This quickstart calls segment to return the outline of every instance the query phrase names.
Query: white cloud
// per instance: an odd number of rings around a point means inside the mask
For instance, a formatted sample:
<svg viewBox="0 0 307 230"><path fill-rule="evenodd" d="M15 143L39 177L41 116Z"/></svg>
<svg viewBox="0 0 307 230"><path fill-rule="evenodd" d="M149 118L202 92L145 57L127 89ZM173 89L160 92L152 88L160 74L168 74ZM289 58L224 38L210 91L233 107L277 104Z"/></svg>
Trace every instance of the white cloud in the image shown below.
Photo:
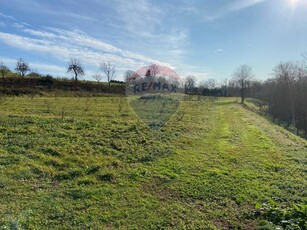
<svg viewBox="0 0 307 230"><path fill-rule="evenodd" d="M58 36L52 33L50 33L43 31L39 31L31 29L24 29L23 31L29 34L36 36L51 38L55 38Z"/></svg>
<svg viewBox="0 0 307 230"><path fill-rule="evenodd" d="M230 13L246 9L255 5L269 0L237 0L233 1L230 1L232 2L226 5L220 10L210 15L205 15L204 17L204 21L213 21L223 17L224 16Z"/></svg>
<svg viewBox="0 0 307 230"><path fill-rule="evenodd" d="M165 10L160 5L153 5L149 0L133 1L127 5L126 1L122 0L116 0L116 4L111 4L115 11L114 15L117 19L114 22L122 33L126 33L127 36L120 36L116 38L119 45L114 45L93 37L77 29L65 30L61 28L47 27L43 29L34 29L31 25L15 20L11 24L17 32L16 34L9 32L0 32L0 42L12 47L22 50L40 53L46 55L50 55L66 62L73 57L79 58L84 65L91 65L87 69L97 70L100 62L109 61L116 65L119 72L129 69L135 70L143 66L154 63L167 66L173 69L177 68L182 69L183 62L186 52L185 46L189 37L189 32L187 28L177 28L177 26L165 27L163 19L170 15L165 15ZM39 8L36 1L30 1L35 10ZM136 53L126 49L138 50ZM121 43L124 48L120 48ZM128 36L129 40L125 41ZM47 13L52 14L52 12Z"/></svg>
<svg viewBox="0 0 307 230"><path fill-rule="evenodd" d="M126 29L132 33L136 33L141 36L151 36L155 31L155 27L160 24L161 24L162 16L163 11L156 5L151 4L148 0L132 0L127 4L127 0L117 0L115 5L115 9Z"/></svg>
<svg viewBox="0 0 307 230"><path fill-rule="evenodd" d="M216 52L213 53L219 53L223 52L223 48L222 50L221 48L214 51Z"/></svg>
<svg viewBox="0 0 307 230"><path fill-rule="evenodd" d="M34 31L34 30L30 31L32 35L36 35L35 34L39 35L43 37L51 37L60 39L65 40L69 42L83 46L108 52L119 52L122 50L112 45L93 38L87 35L81 31L80 30L70 31L60 29L56 28L48 28L52 31L56 33L51 33L38 31Z"/></svg>
<svg viewBox="0 0 307 230"><path fill-rule="evenodd" d="M67 55L66 47L70 51L75 49L80 50L84 53L92 52L98 54L106 59L110 54L113 60L118 56L117 65L120 67L123 60L128 63L121 68L129 67L131 70L144 64L155 63L168 66L174 69L181 64L187 50L185 47L189 38L189 31L187 27L176 24L170 24L165 22L171 20L169 12L170 8L169 4L161 2L157 3L151 0L132 0L128 2L124 0L105 1L93 0L90 8L83 7L84 4L77 1L72 1L71 8L67 9L65 12L53 4L36 0L1 0L8 3L13 4L15 8L27 12L35 13L39 15L45 15L55 22L52 26L61 23L61 29L57 28L35 29L32 26L26 25L14 19L16 29L28 34L22 38L28 39L32 38L45 41L53 42L50 46L54 48L63 47L61 54L56 54L49 49L48 53L61 59L65 59ZM75 29L87 26L86 31L93 31L93 35L98 33L92 28L100 30L103 28L106 30L102 33L103 40L97 39ZM37 40L34 44L25 45L25 49L18 45L18 49L29 50L34 49L35 52L40 52L39 49L46 50L46 47L37 47ZM103 10L98 14L95 10L90 13L88 9L107 9ZM76 14L75 7L82 7ZM112 42L107 42L111 36ZM66 31L62 28L71 28ZM77 22L71 25L71 21ZM92 63L91 59L86 61ZM13 46L13 41L9 44ZM20 43L20 37L18 42L14 43Z"/></svg>
<svg viewBox="0 0 307 230"><path fill-rule="evenodd" d="M59 37L53 33L36 31L34 30L24 30L32 35L43 36L43 38L33 38L7 33L0 32L0 40L7 45L24 50L38 52L46 54L50 54L64 61L68 60L72 57L77 57L84 63L93 66L97 68L102 61L109 61L116 65L119 70L136 69L148 64L152 63L164 64L170 66L168 63L163 63L129 51L124 51L111 45L96 40L84 34L81 35L76 32L62 32Z"/></svg>
<svg viewBox="0 0 307 230"><path fill-rule="evenodd" d="M64 30L56 28L47 28L54 33L31 30L23 30L29 33L35 35L47 38L54 38L65 41L71 45L77 46L85 48L89 48L97 52L102 51L106 53L114 54L128 59L132 59L135 61L139 61L147 64L151 63L155 63L164 65L174 68L168 63L164 63L158 60L153 59L141 54L135 53L127 50L123 50L110 44L106 43L102 41L89 36L85 33L79 30L69 31Z"/></svg>
<svg viewBox="0 0 307 230"><path fill-rule="evenodd" d="M267 1L268 0L240 0L233 3L234 4L229 5L228 10L230 12L234 11L238 11L252 6L262 2Z"/></svg>
<svg viewBox="0 0 307 230"><path fill-rule="evenodd" d="M0 16L7 19L14 20L15 22L15 18L11 16L4 14L0 12Z"/></svg>
<svg viewBox="0 0 307 230"><path fill-rule="evenodd" d="M139 41L137 48L144 50L143 53L157 59L161 57L167 60L172 60L172 63L179 63L184 56L185 47L189 38L189 31L187 27L181 27L178 23L170 25L165 22L170 20L170 13L174 10L179 10L176 8L170 7L170 5L162 2L155 4L155 2L148 0L131 0L128 5L126 0L116 0L112 6L119 21L119 25L122 31L126 31L127 35L131 38L129 42L135 44ZM151 53L147 53L149 49ZM178 50L180 50L180 56Z"/></svg>

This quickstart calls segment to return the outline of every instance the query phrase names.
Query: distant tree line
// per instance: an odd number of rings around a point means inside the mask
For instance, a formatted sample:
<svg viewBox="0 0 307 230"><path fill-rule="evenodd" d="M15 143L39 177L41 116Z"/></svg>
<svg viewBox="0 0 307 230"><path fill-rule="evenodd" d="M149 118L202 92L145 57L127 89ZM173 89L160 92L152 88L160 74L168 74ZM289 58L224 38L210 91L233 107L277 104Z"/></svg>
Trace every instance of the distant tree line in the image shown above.
<svg viewBox="0 0 307 230"><path fill-rule="evenodd" d="M293 124L294 124L298 131L303 129L305 137L307 137L307 70L304 65L288 62L286 63L282 63L274 68L274 77L263 82L257 82L251 85L251 97L263 100L267 103L267 112L275 119L277 119L285 123L288 127Z"/></svg>
<svg viewBox="0 0 307 230"><path fill-rule="evenodd" d="M242 105L246 98L255 98L254 103L258 105L260 109L271 116L275 122L275 119L284 123L288 126L294 125L297 129L297 132L303 131L305 138L307 135L307 57L304 62L296 63L289 62L281 63L274 68L272 77L264 81L255 80L252 67L247 65L243 65L236 69L231 79L218 82L214 79L208 79L197 84L196 77L191 75L183 79L181 86L186 94L193 95L215 97L240 97ZM98 73L91 76L96 80L98 84L90 82L83 84L78 83L79 77L85 74L84 68L79 59L71 59L67 66L67 72L74 74L74 83L68 81L56 79L49 75L42 75L36 72L31 71L29 64L21 58L16 61L15 70L20 77L19 79L12 78L14 74L4 63L0 61L0 85L2 93L10 90L15 89L14 94L20 93L21 88L29 88L50 90L54 89L67 90L82 90L115 93L124 93L125 90L124 85L111 87L111 83L123 83L115 80L116 72L116 67L109 62L100 63L100 69L102 74ZM150 77L154 77L158 74L159 70L155 64L151 64L145 76ZM135 77L136 73L131 70L124 72L124 78L126 82ZM106 86L99 83L105 78L109 84ZM33 79L24 78L26 75Z"/></svg>
<svg viewBox="0 0 307 230"><path fill-rule="evenodd" d="M294 63L292 62L285 62L277 65L273 70L272 77L264 81L261 81L253 79L252 68L247 66L242 66L237 70L236 70L232 79L228 82L224 90L225 90L227 96L237 96L241 97L241 102L244 103L244 98L255 98L254 103L262 110L273 118L273 121L279 121L284 123L288 127L295 125L298 135L301 130L303 132L305 137L307 137L307 68L305 62ZM224 89L222 85L220 89Z"/></svg>
<svg viewBox="0 0 307 230"><path fill-rule="evenodd" d="M214 97L241 97L241 103L244 104L246 98L253 98L253 102L264 113L271 116L274 122L278 121L284 123L286 127L295 126L298 135L301 131L306 138L307 136L307 59L306 61L295 63L291 62L281 63L276 66L273 70L272 77L264 81L256 80L254 77L252 66L244 65L235 70L231 79L218 82L214 79L208 79L197 84L195 76L188 76L184 82L184 86L186 94Z"/></svg>
<svg viewBox="0 0 307 230"><path fill-rule="evenodd" d="M125 88L123 84L119 84L120 82L114 81L115 70L115 66L108 64L110 66L114 69L114 73L107 78L107 76L99 75L96 80L99 82L104 76L110 82L107 84L100 84L90 81L79 81L80 76L84 75L84 68L78 59L71 59L67 66L67 73L73 72L73 81L63 78L55 78L50 75L43 75L37 72L31 70L30 65L24 59L18 59L14 68L15 72L11 71L1 60L0 63L0 94L5 95L21 95L28 94L32 95L39 94L43 92L60 91L81 92L86 92L95 94L99 93L106 94L104 93L125 94Z"/></svg>
<svg viewBox="0 0 307 230"><path fill-rule="evenodd" d="M114 81L114 79L116 75L116 66L112 64L109 62L103 62L101 63L100 64L100 70L101 70L103 74L94 74L92 77L99 83L103 78L107 78L106 79L110 88L110 82ZM81 76L85 75L85 71L83 66L80 60L76 58L72 58L68 63L67 68L67 73L73 73L74 77L72 78L76 81L78 81L80 76ZM29 73L28 76L38 76L36 77L42 76L42 75L35 72L30 72L31 70L30 65L26 61L21 58L20 57L17 61L14 69L18 75L22 77L26 76L27 73ZM2 77L5 77L8 73L13 73L1 60L0 63L0 73Z"/></svg>

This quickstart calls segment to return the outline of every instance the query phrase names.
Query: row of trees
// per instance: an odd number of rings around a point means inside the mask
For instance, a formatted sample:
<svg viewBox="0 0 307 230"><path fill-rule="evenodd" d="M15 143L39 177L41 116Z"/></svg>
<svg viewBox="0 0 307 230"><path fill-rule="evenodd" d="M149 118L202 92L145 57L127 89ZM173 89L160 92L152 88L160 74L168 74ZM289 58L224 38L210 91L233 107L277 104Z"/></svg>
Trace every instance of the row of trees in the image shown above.
<svg viewBox="0 0 307 230"><path fill-rule="evenodd" d="M293 63L289 62L279 64L274 70L274 77L264 82L252 85L251 89L257 87L257 93L256 98L266 101L268 106L268 110L269 114L274 118L272 119L277 119L283 122L288 126L294 124L297 130L303 130L306 138L307 134L307 70L304 64L300 63Z"/></svg>
<svg viewBox="0 0 307 230"><path fill-rule="evenodd" d="M274 120L277 119L283 122L288 126L294 124L298 130L303 130L307 135L307 57L305 62L295 63L289 62L280 64L273 69L273 77L265 81L255 80L252 67L244 64L235 70L231 79L218 82L214 79L209 79L205 81L201 82L197 85L196 77L190 75L184 79L181 86L187 94L195 94L209 96L237 96L241 97L241 103L244 103L247 97L258 99L259 106L268 108L265 111L270 114ZM104 62L100 64L101 74L94 74L92 77L99 83L105 78L109 84L108 86L110 90L110 82L115 79L116 67L109 62ZM84 68L78 59L71 59L67 67L67 73L73 72L75 81L78 81L79 77L85 74ZM16 63L15 70L20 76L24 77L31 69L28 63L20 58ZM152 64L149 68L145 76L154 77L159 73L158 65ZM0 73L3 78L11 70L0 61ZM134 71L129 70L124 73L125 82L137 75Z"/></svg>
<svg viewBox="0 0 307 230"><path fill-rule="evenodd" d="M108 87L110 90L110 85L111 81L113 81L116 75L116 67L109 62L104 62L100 64L100 69L102 72L102 74L95 74L92 76L98 83L102 81L105 77L108 83ZM74 75L74 81L78 81L80 76L84 76L85 72L84 68L79 59L74 58L69 61L67 68L67 73L73 73ZM15 66L15 70L18 75L22 77L24 77L27 73L31 71L31 69L29 63L20 58L21 59L18 59ZM2 77L4 77L10 72L11 72L9 68L1 61L0 62L0 73ZM39 76L41 75L34 72L33 72L29 75L34 76Z"/></svg>
<svg viewBox="0 0 307 230"><path fill-rule="evenodd" d="M225 91L228 96L241 96L241 103L244 103L245 98L255 98L257 103L260 108L266 108L265 112L272 116L274 122L276 120L283 122L288 127L294 125L297 129L298 134L300 130L304 132L305 138L307 135L307 66L305 61L297 63L290 62L281 63L274 68L273 71L272 77L264 81L255 80L252 71L252 67L244 65L240 67L234 72L233 77L230 81L226 83ZM219 87L223 88L223 84Z"/></svg>
<svg viewBox="0 0 307 230"><path fill-rule="evenodd" d="M272 77L264 81L256 80L253 73L253 67L244 64L235 70L231 79L218 82L212 78L202 82L197 85L195 76L189 76L185 79L184 84L185 92L189 94L193 94L209 96L237 97L241 97L241 103L244 104L246 98L254 98L253 102L273 118L273 122L277 120L283 123L288 127L295 125L298 134L301 130L307 138L307 58L306 61L295 63L291 62L281 63L274 68L273 71Z"/></svg>
<svg viewBox="0 0 307 230"><path fill-rule="evenodd" d="M31 70L29 64L21 58L17 60L15 69L18 74L23 77L25 76L25 74ZM6 77L4 76L9 72L11 72L9 68L1 61L0 62L0 72L2 77Z"/></svg>
<svg viewBox="0 0 307 230"><path fill-rule="evenodd" d="M102 81L103 77L104 79L105 77L109 84L109 88L110 86L110 82L115 79L116 73L116 67L109 62L104 62L100 64L100 68L103 73L104 74L95 74L92 76L98 83ZM73 72L74 74L74 78L77 82L78 79L78 76L86 74L85 73L84 68L81 63L80 60L76 59L71 59L69 63L67 68L67 72Z"/></svg>
<svg viewBox="0 0 307 230"><path fill-rule="evenodd" d="M104 62L100 64L100 69L102 72L102 74L98 73L92 75L93 79L100 83L104 79L106 79L110 88L110 83L115 79L116 75L116 66L111 64L110 62ZM69 61L67 68L67 73L71 73L74 75L73 80L78 81L81 76L85 75L85 70L80 60L74 58ZM186 93L194 94L198 90L196 84L196 78L191 75L187 77L182 81L182 86L185 90ZM30 65L21 58L16 61L15 70L19 76L24 77L27 73L31 71ZM215 90L218 85L214 79L209 79L208 82L203 82L199 84L199 89L205 91ZM151 64L145 76L150 77L155 77L159 73L159 69L157 64ZM132 78L137 76L136 72L132 70L127 70L124 74L124 81L127 82ZM0 61L0 73L3 78L8 72L12 71ZM35 76L41 76L37 73L33 72L28 75ZM208 94L208 92L207 92L203 94Z"/></svg>

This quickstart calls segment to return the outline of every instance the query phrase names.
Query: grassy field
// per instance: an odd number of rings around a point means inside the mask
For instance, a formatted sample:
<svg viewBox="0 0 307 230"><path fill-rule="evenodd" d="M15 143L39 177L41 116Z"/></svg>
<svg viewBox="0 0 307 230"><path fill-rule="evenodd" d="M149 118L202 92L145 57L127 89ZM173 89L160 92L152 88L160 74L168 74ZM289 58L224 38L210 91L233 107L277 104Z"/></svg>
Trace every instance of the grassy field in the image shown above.
<svg viewBox="0 0 307 230"><path fill-rule="evenodd" d="M306 172L307 142L271 123L264 118L244 108L232 98L219 100L214 102L208 100L183 102L179 110L161 131L150 130L134 113L123 98L110 97L90 98L55 97L13 97L7 99L0 107L0 229L197 229L274 229L278 226L290 229L307 229L307 181Z"/></svg>

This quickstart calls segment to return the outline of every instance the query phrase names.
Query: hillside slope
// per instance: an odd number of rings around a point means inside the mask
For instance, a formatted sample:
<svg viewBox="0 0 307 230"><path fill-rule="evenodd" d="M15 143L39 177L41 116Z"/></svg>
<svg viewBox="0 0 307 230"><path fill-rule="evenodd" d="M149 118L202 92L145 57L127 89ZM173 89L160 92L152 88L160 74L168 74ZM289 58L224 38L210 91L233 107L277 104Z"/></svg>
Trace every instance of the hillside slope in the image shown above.
<svg viewBox="0 0 307 230"><path fill-rule="evenodd" d="M307 181L306 172L307 142L295 136L229 99L221 99L215 102L203 101L184 102L178 112L161 131L153 131L147 128L134 114L128 105L119 98L43 98L11 97L1 106L0 121L0 226L15 229L19 227L26 229L72 229L102 228L151 229L171 228L188 229L271 229L275 226L306 227L307 213Z"/></svg>

